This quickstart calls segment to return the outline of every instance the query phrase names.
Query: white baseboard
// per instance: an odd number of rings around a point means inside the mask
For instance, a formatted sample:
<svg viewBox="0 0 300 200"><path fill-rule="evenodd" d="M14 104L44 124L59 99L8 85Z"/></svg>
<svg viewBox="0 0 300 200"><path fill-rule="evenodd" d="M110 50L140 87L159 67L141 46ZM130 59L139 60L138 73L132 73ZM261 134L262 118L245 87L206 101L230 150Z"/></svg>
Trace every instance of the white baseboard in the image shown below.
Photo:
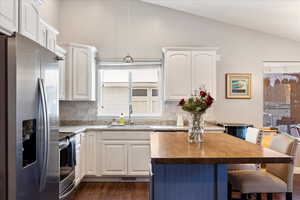
<svg viewBox="0 0 300 200"><path fill-rule="evenodd" d="M294 170L294 174L300 174L300 167L295 167Z"/></svg>
<svg viewBox="0 0 300 200"><path fill-rule="evenodd" d="M150 178L148 177L127 177L123 178L119 177L83 177L85 178L81 181L84 182L89 182L93 183L102 182L150 182Z"/></svg>

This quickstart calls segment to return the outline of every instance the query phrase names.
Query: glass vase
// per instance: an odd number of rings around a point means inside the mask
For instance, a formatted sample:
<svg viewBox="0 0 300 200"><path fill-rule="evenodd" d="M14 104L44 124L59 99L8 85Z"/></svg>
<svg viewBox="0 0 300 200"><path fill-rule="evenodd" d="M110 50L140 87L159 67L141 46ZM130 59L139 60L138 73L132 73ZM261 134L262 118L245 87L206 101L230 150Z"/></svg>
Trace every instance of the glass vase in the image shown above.
<svg viewBox="0 0 300 200"><path fill-rule="evenodd" d="M203 114L205 113L192 113L192 120L191 118L190 128L188 134L188 142L191 143L199 143L203 142L203 137L205 129L205 124Z"/></svg>

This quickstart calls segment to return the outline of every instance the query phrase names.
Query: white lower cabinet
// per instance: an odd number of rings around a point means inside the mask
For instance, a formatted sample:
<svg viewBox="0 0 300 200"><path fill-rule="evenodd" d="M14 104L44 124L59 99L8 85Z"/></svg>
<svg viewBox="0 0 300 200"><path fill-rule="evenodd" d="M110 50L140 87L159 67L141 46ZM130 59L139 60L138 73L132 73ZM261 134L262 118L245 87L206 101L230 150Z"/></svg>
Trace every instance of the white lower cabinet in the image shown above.
<svg viewBox="0 0 300 200"><path fill-rule="evenodd" d="M76 182L81 181L85 176L90 177L123 177L129 176L140 177L149 176L150 148L150 132L126 131L105 131L101 132L90 131L81 134L80 143L80 149L77 148L77 163L78 167L76 169Z"/></svg>
<svg viewBox="0 0 300 200"><path fill-rule="evenodd" d="M134 177L143 176L149 176L150 145L150 132L132 131L104 131L99 134L97 142L97 155L98 162L97 166L98 176L136 176Z"/></svg>
<svg viewBox="0 0 300 200"><path fill-rule="evenodd" d="M79 176L81 181L83 179L86 173L86 137L85 133L83 133L81 134L81 138L80 155L80 171Z"/></svg>
<svg viewBox="0 0 300 200"><path fill-rule="evenodd" d="M102 162L102 175L127 175L127 157L128 155L127 150L127 146L126 142L108 141L103 141L101 147L102 145L102 153L101 158Z"/></svg>
<svg viewBox="0 0 300 200"><path fill-rule="evenodd" d="M150 147L149 141L128 141L125 140L121 141L100 141L101 154L99 158L101 159L100 166L102 166L101 175L106 176L148 176L149 174Z"/></svg>
<svg viewBox="0 0 300 200"><path fill-rule="evenodd" d="M86 135L86 152L85 156L86 162L86 175L95 176L97 175L96 161L97 157L96 152L96 136L97 132L87 132Z"/></svg>
<svg viewBox="0 0 300 200"><path fill-rule="evenodd" d="M80 153L81 149L81 135L79 134L75 136L76 144L76 158L75 175L75 183L76 185L80 183L81 166L81 157Z"/></svg>
<svg viewBox="0 0 300 200"><path fill-rule="evenodd" d="M128 145L128 175L145 176L149 175L149 171L150 153L150 146L149 142L141 142L135 141L137 142L130 142Z"/></svg>

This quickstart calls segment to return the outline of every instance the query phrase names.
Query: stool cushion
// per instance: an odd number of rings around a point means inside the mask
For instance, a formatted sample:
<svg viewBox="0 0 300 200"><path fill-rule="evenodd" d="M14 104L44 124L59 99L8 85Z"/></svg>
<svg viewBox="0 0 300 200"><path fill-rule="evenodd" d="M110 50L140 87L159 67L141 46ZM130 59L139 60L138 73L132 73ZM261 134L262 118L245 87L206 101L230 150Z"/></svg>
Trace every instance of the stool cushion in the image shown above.
<svg viewBox="0 0 300 200"><path fill-rule="evenodd" d="M265 171L261 170L245 170L241 171L229 171L229 180L232 185L232 188L240 191L240 192L245 194L250 193L283 193L287 192L287 185L284 181L269 173Z"/></svg>

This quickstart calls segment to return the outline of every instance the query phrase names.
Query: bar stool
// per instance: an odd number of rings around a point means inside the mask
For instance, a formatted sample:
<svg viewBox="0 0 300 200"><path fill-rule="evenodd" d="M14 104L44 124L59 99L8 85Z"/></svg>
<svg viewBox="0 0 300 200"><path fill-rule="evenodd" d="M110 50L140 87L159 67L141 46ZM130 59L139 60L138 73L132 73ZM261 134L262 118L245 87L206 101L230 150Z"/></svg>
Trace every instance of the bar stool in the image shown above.
<svg viewBox="0 0 300 200"><path fill-rule="evenodd" d="M272 193L286 193L286 200L292 200L293 182L293 177L294 163L289 164L266 164L266 170L251 170L229 171L229 181L232 189L240 191L242 194L242 200L246 200L248 194L257 194L257 199L260 199L262 193L267 193L268 200L272 200ZM270 149L279 152L295 157L298 142L297 139L287 134L282 134L273 137L271 142ZM229 190L229 199L231 199L231 187Z"/></svg>
<svg viewBox="0 0 300 200"><path fill-rule="evenodd" d="M256 128L248 127L245 139L246 141L259 145L261 145L262 137L262 131ZM232 171L233 170L256 170L260 168L260 166L256 164L232 164L228 166L228 170Z"/></svg>

